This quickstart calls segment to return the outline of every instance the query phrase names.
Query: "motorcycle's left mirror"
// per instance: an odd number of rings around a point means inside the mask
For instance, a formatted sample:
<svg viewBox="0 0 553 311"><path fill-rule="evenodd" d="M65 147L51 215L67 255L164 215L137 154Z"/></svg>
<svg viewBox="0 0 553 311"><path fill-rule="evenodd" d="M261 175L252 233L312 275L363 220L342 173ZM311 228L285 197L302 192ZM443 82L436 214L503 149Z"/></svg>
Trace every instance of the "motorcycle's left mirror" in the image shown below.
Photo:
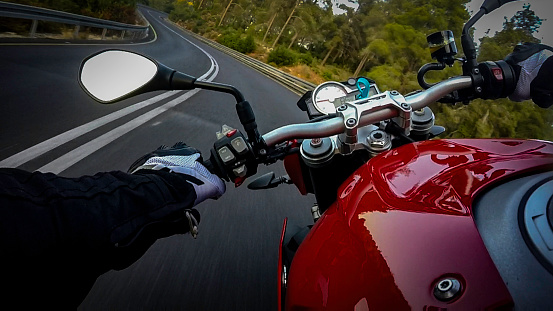
<svg viewBox="0 0 553 311"><path fill-rule="evenodd" d="M148 84L156 75L158 71L158 63L144 56L131 52L119 50L108 50L93 55L84 60L81 65L79 76L80 83L87 93L96 100L102 103L111 103L129 97Z"/></svg>

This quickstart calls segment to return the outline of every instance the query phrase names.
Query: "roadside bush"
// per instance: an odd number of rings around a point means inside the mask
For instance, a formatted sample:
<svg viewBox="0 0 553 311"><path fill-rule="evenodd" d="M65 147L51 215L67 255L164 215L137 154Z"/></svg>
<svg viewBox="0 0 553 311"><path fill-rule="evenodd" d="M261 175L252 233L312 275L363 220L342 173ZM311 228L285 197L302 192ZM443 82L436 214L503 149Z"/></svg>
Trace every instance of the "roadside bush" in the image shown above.
<svg viewBox="0 0 553 311"><path fill-rule="evenodd" d="M243 53L251 53L255 51L256 50L256 46L254 38L252 34L248 34L244 39L240 41L240 47L239 51Z"/></svg>
<svg viewBox="0 0 553 311"><path fill-rule="evenodd" d="M313 56L308 52L302 52L304 53L299 53L299 57L298 57L299 62L307 65L311 65L313 61Z"/></svg>
<svg viewBox="0 0 553 311"><path fill-rule="evenodd" d="M289 49L282 46L280 46L275 49L271 51L268 57L268 62L270 63L274 63L278 66L289 66L293 65L298 61L298 57L296 53L293 51Z"/></svg>
<svg viewBox="0 0 553 311"><path fill-rule="evenodd" d="M169 15L169 19L176 22L179 21L192 21L201 20L199 15L197 11L195 10L193 6L186 2L175 2L173 9Z"/></svg>
<svg viewBox="0 0 553 311"><path fill-rule="evenodd" d="M251 34L244 37L238 32L234 31L230 31L224 33L218 37L217 42L218 42L241 53L250 53L255 51L256 45L253 37Z"/></svg>
<svg viewBox="0 0 553 311"><path fill-rule="evenodd" d="M329 70L324 70L321 75L324 79L328 81L328 80L332 80L332 76L333 78L332 72L328 71Z"/></svg>

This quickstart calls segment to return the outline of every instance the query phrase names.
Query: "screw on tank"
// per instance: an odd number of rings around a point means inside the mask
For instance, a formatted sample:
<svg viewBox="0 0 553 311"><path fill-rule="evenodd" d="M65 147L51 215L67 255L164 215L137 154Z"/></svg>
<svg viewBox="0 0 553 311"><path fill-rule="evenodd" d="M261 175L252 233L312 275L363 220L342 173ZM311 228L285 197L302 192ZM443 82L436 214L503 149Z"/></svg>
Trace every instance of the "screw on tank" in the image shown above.
<svg viewBox="0 0 553 311"><path fill-rule="evenodd" d="M450 301L458 297L462 290L460 281L452 277L447 277L449 278L444 278L438 281L438 283L434 287L433 293L436 298L441 301Z"/></svg>

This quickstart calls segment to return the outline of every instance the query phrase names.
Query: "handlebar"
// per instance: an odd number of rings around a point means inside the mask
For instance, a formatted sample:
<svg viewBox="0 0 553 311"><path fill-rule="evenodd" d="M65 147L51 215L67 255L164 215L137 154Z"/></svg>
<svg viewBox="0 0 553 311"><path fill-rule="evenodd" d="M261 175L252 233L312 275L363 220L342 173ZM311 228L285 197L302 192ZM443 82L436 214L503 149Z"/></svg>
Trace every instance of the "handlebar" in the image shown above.
<svg viewBox="0 0 553 311"><path fill-rule="evenodd" d="M293 139L312 138L320 138L339 134L345 131L345 126L341 117L336 117L331 119L314 123L294 124L281 127L263 135L262 137L268 147ZM469 88L473 85L471 77L465 76L459 76L438 83L424 91L411 95L405 97L406 103L410 105L413 111L423 108L432 103L437 101L448 94L461 89ZM361 116L359 122L359 126L364 126L388 119L398 116L398 111L391 108L384 108L384 109L372 112Z"/></svg>

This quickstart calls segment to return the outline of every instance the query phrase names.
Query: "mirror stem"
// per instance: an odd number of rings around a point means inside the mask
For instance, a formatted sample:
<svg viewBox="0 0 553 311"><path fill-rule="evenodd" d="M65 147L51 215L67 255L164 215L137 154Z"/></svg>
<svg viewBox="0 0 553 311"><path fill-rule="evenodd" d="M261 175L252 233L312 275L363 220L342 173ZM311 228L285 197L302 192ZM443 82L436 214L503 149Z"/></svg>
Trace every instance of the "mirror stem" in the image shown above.
<svg viewBox="0 0 553 311"><path fill-rule="evenodd" d="M230 94L234 96L238 104L239 103L245 101L244 97L239 90L234 87L230 85L223 84L211 82L196 80L194 83L194 87L209 90L222 92Z"/></svg>
<svg viewBox="0 0 553 311"><path fill-rule="evenodd" d="M483 16L487 13L484 9L480 9L477 14L470 18L470 20L464 25L461 38L462 47L465 54L466 59L469 70L470 69L477 67L476 54L476 49L472 38L469 32L471 27ZM463 74L467 74L466 72Z"/></svg>
<svg viewBox="0 0 553 311"><path fill-rule="evenodd" d="M263 140L257 129L257 125L255 121L255 116L252 107L245 99L242 93L234 87L230 85L223 84L204 81L196 80L194 83L194 87L204 89L227 93L233 95L237 101L236 108L239 119L245 130L249 141L256 150L258 150L265 147Z"/></svg>
<svg viewBox="0 0 553 311"><path fill-rule="evenodd" d="M170 81L171 86L170 89L179 90L185 90L193 88L192 85L194 85L196 80L196 78L177 71L173 71L170 78L171 83Z"/></svg>

